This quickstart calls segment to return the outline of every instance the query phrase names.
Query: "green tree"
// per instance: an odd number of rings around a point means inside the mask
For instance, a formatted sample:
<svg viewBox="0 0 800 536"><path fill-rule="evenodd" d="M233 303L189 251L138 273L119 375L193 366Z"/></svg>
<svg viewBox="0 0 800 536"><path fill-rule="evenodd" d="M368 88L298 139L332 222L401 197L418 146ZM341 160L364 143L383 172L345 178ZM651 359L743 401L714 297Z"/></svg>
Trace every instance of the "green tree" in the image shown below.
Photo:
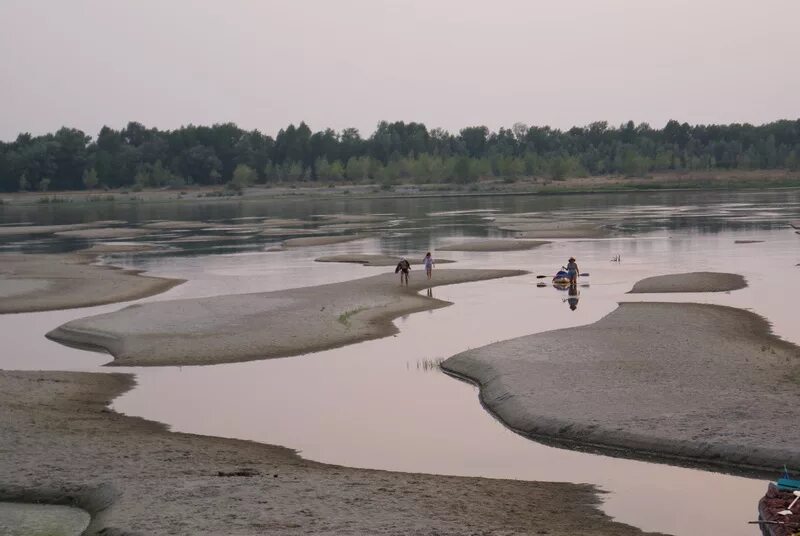
<svg viewBox="0 0 800 536"><path fill-rule="evenodd" d="M82 177L82 182L85 188L91 190L97 187L99 183L98 174L95 168L94 167L84 170Z"/></svg>
<svg viewBox="0 0 800 536"><path fill-rule="evenodd" d="M254 169L247 165L243 164L239 164L235 168L231 182L235 187L241 190L254 184L257 180L258 176Z"/></svg>

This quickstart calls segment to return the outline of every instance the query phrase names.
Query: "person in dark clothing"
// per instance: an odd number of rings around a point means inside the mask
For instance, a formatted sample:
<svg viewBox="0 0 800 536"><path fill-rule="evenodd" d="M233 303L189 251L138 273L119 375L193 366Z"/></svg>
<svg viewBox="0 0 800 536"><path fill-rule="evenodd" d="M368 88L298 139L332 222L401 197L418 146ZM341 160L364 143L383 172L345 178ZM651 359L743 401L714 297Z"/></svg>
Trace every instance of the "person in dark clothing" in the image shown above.
<svg viewBox="0 0 800 536"><path fill-rule="evenodd" d="M409 278L410 264L408 260L403 257L396 266L395 273L400 273L400 281L401 285L405 282L406 287L408 284Z"/></svg>

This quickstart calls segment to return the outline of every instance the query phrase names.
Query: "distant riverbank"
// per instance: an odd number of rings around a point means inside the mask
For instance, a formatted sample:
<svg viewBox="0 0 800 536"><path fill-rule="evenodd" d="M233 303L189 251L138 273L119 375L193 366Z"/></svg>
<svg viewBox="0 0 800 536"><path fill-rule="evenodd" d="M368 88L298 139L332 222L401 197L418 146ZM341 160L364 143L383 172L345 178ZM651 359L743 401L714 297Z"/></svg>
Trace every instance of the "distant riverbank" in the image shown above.
<svg viewBox="0 0 800 536"><path fill-rule="evenodd" d="M130 189L63 191L53 192L20 192L0 194L0 211L3 205L45 205L67 203L149 203L239 201L250 199L303 197L324 198L438 197L476 195L547 195L652 191L761 189L776 188L800 188L800 173L786 170L713 170L715 171L661 172L639 177L628 177L617 175L566 178L560 181L538 177L524 177L517 179L486 179L467 184L441 183L418 184L412 181L392 183L356 183L350 184L319 181L283 182L246 188L240 193L217 187L204 186L200 187L188 186L177 189L146 189L138 191Z"/></svg>

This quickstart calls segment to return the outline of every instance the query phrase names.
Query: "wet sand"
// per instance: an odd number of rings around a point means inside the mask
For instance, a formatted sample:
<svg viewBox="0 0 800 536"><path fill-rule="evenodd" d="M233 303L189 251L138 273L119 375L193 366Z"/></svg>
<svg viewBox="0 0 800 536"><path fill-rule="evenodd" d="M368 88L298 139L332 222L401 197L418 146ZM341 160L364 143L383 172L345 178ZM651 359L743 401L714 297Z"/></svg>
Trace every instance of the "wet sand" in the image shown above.
<svg viewBox="0 0 800 536"><path fill-rule="evenodd" d="M479 384L482 403L512 429L524 435L580 448L589 448L615 455L745 471L773 475L781 465L800 466L800 452L795 437L797 418L792 408L800 407L800 348L772 335L767 320L748 311L722 306L673 303L623 303L617 310L592 325L537 334L497 343L456 355L442 363L445 370Z"/></svg>
<svg viewBox="0 0 800 536"><path fill-rule="evenodd" d="M133 305L119 311L68 322L47 334L49 338L68 345L108 351L116 359L110 364L129 366L195 365L246 361L296 355L333 348L356 342L388 336L398 332L391 320L402 315L447 306L449 302L421 296L418 292L430 287L521 275L527 272L516 270L436 270L434 279L429 282L421 272L412 270L410 286L399 286L399 276L389 273L340 283L263 293L229 295L195 299L163 301Z"/></svg>
<svg viewBox="0 0 800 536"><path fill-rule="evenodd" d="M401 258L405 257L404 256L400 255L362 254L344 254L340 255L335 255L320 257L314 260L317 262L333 262L361 264L365 266L396 266ZM409 262L412 266L422 264L421 257L419 261L411 260L417 258L406 254L405 258L409 260ZM446 264L453 263L456 261L445 259L434 259L435 264Z"/></svg>
<svg viewBox="0 0 800 536"><path fill-rule="evenodd" d="M438 248L441 251L487 252L517 251L533 249L549 243L545 241L538 241L511 239L480 239L459 243L442 246Z"/></svg>
<svg viewBox="0 0 800 536"><path fill-rule="evenodd" d="M79 506L93 515L85 535L174 534L303 535L307 534L378 535L435 534L444 536L536 534L569 535L588 533L604 536L623 536L644 534L637 529L613 522L598 509L599 497L591 485L454 477L356 469L317 463L301 459L289 449L246 441L168 432L163 425L107 410L108 402L133 386L132 376L120 374L0 371L0 454L0 501L41 502Z"/></svg>
<svg viewBox="0 0 800 536"><path fill-rule="evenodd" d="M747 286L746 278L738 274L711 272L693 272L691 273L675 274L649 277L635 283L630 293L677 293L700 292L724 292L742 289Z"/></svg>
<svg viewBox="0 0 800 536"><path fill-rule="evenodd" d="M182 280L144 276L133 270L122 270L112 267L87 264L94 259L94 255L50 255L0 254L0 314L55 310L98 305L141 298L163 292L183 282Z"/></svg>

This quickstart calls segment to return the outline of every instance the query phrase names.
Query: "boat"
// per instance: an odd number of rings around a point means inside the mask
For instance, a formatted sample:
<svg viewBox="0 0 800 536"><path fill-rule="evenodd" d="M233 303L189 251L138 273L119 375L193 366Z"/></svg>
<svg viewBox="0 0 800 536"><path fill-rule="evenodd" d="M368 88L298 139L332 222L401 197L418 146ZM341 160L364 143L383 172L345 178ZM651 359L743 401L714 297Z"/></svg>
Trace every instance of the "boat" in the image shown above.
<svg viewBox="0 0 800 536"><path fill-rule="evenodd" d="M791 478L787 474L778 479L774 482L770 482L766 494L759 500L758 509L759 518L758 523L764 536L793 536L800 533L800 480Z"/></svg>
<svg viewBox="0 0 800 536"><path fill-rule="evenodd" d="M566 287L570 285L571 281L568 273L565 268L560 269L552 279L553 285L559 287Z"/></svg>

